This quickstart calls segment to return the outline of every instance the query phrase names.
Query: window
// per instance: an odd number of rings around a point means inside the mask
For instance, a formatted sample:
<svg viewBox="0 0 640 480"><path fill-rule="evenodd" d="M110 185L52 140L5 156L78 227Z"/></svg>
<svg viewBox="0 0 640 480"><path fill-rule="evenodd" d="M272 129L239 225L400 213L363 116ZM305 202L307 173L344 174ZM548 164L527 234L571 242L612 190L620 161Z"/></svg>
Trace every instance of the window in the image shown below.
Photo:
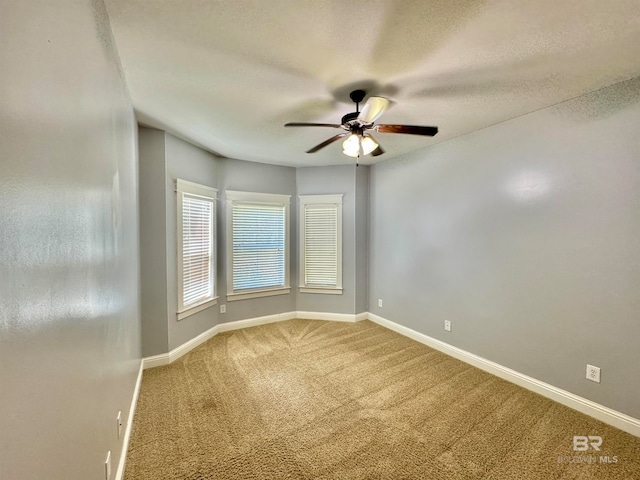
<svg viewBox="0 0 640 480"><path fill-rule="evenodd" d="M300 196L300 293L342 294L342 194L335 195L320 195Z"/></svg>
<svg viewBox="0 0 640 480"><path fill-rule="evenodd" d="M216 304L215 287L215 203L218 190L179 179L176 182L177 197L178 297L178 320L183 318Z"/></svg>
<svg viewBox="0 0 640 480"><path fill-rule="evenodd" d="M227 300L231 301L273 295L290 293L289 278L289 195L266 194L245 192L226 191L227 209Z"/></svg>

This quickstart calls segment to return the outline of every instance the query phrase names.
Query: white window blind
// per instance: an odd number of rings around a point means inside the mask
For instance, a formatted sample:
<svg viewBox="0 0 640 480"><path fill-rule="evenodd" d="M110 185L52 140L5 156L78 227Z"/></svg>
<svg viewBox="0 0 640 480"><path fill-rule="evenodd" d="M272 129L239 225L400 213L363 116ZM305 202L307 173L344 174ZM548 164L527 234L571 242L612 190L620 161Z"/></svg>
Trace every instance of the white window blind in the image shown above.
<svg viewBox="0 0 640 480"><path fill-rule="evenodd" d="M312 204L304 206L304 243L305 247L304 256L304 283L308 286L322 286L337 287L337 241L337 204Z"/></svg>
<svg viewBox="0 0 640 480"><path fill-rule="evenodd" d="M289 251L288 232L289 196L238 192L227 192L227 200L229 204L230 228L230 292L227 299L233 300L267 294L288 293L289 289L288 260ZM261 295L254 295L260 291Z"/></svg>
<svg viewBox="0 0 640 480"><path fill-rule="evenodd" d="M177 180L178 200L178 248L179 318L186 316L181 314L196 307L206 304L215 298L215 204L216 190L185 181Z"/></svg>
<svg viewBox="0 0 640 480"><path fill-rule="evenodd" d="M300 214L300 236L301 252L300 259L301 291L308 293L341 293L342 285L341 259L342 241L342 195L312 195L314 196L300 196L301 209Z"/></svg>
<svg viewBox="0 0 640 480"><path fill-rule="evenodd" d="M233 291L248 289L284 287L285 283L285 214L283 206L275 205L234 204L233 209Z"/></svg>
<svg viewBox="0 0 640 480"><path fill-rule="evenodd" d="M182 210L183 222L183 249L182 253L183 275L183 305L187 306L213 296L212 253L212 236L213 200L183 194Z"/></svg>

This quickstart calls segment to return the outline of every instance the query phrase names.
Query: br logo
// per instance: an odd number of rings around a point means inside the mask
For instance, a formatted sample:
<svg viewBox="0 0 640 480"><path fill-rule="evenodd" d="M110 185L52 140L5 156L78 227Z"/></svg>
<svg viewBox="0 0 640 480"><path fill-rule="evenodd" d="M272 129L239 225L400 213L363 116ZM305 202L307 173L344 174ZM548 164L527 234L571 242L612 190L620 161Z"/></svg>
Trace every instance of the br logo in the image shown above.
<svg viewBox="0 0 640 480"><path fill-rule="evenodd" d="M596 451L600 451L600 447L603 441L602 437L598 436L573 436L573 451L587 451L591 447Z"/></svg>

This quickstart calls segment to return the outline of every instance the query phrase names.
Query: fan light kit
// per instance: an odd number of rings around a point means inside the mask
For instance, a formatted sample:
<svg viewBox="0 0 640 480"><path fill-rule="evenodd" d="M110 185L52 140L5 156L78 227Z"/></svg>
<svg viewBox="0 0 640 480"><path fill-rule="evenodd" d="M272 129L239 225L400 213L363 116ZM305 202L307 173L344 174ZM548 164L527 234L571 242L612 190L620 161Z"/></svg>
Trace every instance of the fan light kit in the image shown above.
<svg viewBox="0 0 640 480"><path fill-rule="evenodd" d="M343 154L353 157L359 157L361 153L366 156L380 146L370 135L366 135L350 134L343 143Z"/></svg>
<svg viewBox="0 0 640 480"><path fill-rule="evenodd" d="M438 128L429 126L397 125L376 124L374 123L389 107L391 103L386 97L369 97L362 110L359 112L359 105L367 93L362 90L353 90L350 95L351 100L356 104L356 111L343 116L340 124L293 122L285 124L285 127L298 127L303 126L339 128L347 131L336 135L310 149L306 153L313 153L342 138L347 137L343 142L343 154L352 157L358 158L362 155L378 156L384 153L377 141L367 131L372 130L382 133L398 133L428 136L435 136L438 132Z"/></svg>

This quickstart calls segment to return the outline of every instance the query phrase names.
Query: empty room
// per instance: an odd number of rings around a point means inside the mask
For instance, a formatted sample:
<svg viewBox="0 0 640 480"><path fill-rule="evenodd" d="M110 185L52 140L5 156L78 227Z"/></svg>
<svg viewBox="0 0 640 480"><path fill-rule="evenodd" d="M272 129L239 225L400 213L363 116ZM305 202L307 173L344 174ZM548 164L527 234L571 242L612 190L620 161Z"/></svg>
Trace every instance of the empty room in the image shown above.
<svg viewBox="0 0 640 480"><path fill-rule="evenodd" d="M640 480L640 1L567 0L523 2L497 0L0 0L0 480L447 479Z"/></svg>

